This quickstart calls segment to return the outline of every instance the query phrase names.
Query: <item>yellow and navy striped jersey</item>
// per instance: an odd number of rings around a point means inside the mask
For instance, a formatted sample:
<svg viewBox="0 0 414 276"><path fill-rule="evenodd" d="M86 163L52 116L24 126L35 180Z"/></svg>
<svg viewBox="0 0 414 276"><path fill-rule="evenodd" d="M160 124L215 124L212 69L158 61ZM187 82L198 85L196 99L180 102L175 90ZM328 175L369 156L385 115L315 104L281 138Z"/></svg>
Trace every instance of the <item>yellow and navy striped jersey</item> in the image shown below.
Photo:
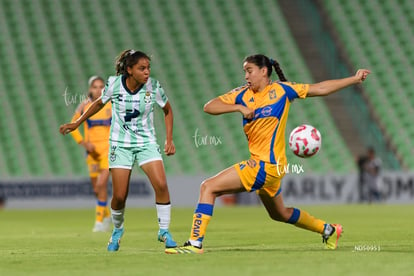
<svg viewBox="0 0 414 276"><path fill-rule="evenodd" d="M247 86L236 88L229 92L218 97L225 103L230 104L240 104L254 110L254 117L250 119L243 118L243 126L248 142L249 150L252 158L258 159L273 164L285 165L287 162L285 148L285 130L290 104L295 98L306 98L309 88L309 84L299 84L288 82L272 82L261 91L255 93Z"/></svg>
<svg viewBox="0 0 414 276"><path fill-rule="evenodd" d="M71 133L76 142L79 143L82 141L93 143L98 143L105 142L109 143L109 137L112 115L112 108L111 103L108 103L99 111L84 122L84 138L78 129L72 132ZM77 120L89 107L93 102L89 99L81 103L77 109L72 119L72 122Z"/></svg>

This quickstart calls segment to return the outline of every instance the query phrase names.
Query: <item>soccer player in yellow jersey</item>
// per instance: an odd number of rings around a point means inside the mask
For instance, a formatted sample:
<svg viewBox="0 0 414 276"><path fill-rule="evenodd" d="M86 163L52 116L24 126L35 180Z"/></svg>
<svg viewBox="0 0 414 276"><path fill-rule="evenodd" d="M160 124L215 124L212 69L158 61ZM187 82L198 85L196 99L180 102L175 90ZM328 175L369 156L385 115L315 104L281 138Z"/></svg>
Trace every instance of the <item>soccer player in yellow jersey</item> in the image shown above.
<svg viewBox="0 0 414 276"><path fill-rule="evenodd" d="M106 232L111 230L111 224L110 211L107 205L107 186L109 175L108 153L109 151L109 136L111 121L111 104L109 104L84 122L84 135L77 129L70 133L77 143L85 148L87 155L86 160L93 189L97 199L95 224L92 231L95 232ZM79 105L72 119L72 122L76 121L90 106L93 102L100 97L105 84L103 79L97 76L93 76L88 81L89 87L88 98Z"/></svg>
<svg viewBox="0 0 414 276"><path fill-rule="evenodd" d="M342 226L338 224L330 224L320 219L314 217L305 211L297 208L289 208L284 206L280 185L283 175L277 167L286 165L287 161L285 153L285 130L290 104L294 99L318 96L325 96L349 86L360 83L365 80L370 71L365 69L358 70L354 76L341 79L324 81L316 84L297 84L287 81L278 63L264 55L259 54L246 57L243 64L247 85L235 89L208 102L204 107L204 111L210 114L215 115L232 112L240 112L243 116L243 125L251 155L249 160L242 161L206 180L201 184L199 200L194 214L191 232L189 240L181 247L166 249L165 252L170 254L203 253L202 243L205 235L207 226L212 216L216 197L224 194L256 191L264 205L270 217L274 220L292 224L298 227L318 233L322 235L323 241L328 249L335 249L342 232ZM270 79L274 67L280 81L276 82Z"/></svg>

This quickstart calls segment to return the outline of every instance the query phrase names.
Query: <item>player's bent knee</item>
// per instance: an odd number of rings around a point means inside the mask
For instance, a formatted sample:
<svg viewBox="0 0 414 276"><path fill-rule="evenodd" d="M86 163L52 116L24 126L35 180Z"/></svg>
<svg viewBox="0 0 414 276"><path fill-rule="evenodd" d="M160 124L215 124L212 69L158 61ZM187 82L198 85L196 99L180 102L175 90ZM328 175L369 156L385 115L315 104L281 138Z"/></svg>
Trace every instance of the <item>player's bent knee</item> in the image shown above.
<svg viewBox="0 0 414 276"><path fill-rule="evenodd" d="M205 180L201 183L200 188L200 194L212 193L213 192L212 190L212 186L213 184L211 180L207 179L208 180Z"/></svg>
<svg viewBox="0 0 414 276"><path fill-rule="evenodd" d="M279 214L269 214L270 218L273 220L281 222L286 222L286 220Z"/></svg>

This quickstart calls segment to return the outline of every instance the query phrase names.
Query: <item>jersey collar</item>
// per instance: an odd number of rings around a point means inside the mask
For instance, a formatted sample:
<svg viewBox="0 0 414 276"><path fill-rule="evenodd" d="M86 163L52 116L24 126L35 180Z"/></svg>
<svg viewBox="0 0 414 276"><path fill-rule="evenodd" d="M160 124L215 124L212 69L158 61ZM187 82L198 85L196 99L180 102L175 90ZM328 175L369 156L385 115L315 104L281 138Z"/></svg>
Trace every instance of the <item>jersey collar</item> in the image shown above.
<svg viewBox="0 0 414 276"><path fill-rule="evenodd" d="M136 90L132 91L127 87L126 82L126 75L122 75L122 84L124 88L130 95L134 95L138 93L142 88L145 84L142 85L137 88Z"/></svg>

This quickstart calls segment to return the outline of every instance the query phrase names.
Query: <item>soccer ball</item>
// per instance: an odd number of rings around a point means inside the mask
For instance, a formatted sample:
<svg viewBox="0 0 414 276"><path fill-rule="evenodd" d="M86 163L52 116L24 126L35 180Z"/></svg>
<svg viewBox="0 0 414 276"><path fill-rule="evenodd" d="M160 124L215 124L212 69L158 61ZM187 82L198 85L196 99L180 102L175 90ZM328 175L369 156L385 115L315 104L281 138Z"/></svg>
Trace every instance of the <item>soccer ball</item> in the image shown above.
<svg viewBox="0 0 414 276"><path fill-rule="evenodd" d="M320 149L322 140L320 132L314 127L310 125L303 124L297 127L290 133L289 142L289 146L293 153L298 156L303 158L307 158L312 156L316 154Z"/></svg>

